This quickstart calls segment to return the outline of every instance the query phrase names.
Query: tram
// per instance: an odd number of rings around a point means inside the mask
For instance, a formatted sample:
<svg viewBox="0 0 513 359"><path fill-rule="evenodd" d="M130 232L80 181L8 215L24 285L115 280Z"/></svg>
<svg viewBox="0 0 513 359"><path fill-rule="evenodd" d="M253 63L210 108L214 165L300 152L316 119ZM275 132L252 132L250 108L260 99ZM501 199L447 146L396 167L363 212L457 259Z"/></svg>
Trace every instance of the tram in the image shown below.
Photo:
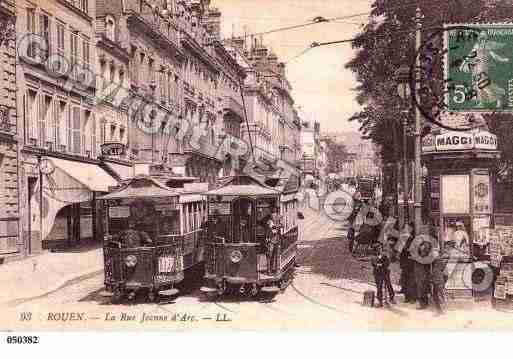
<svg viewBox="0 0 513 359"><path fill-rule="evenodd" d="M120 186L112 192L100 198L103 202L104 218L104 277L105 289L101 295L112 297L112 302L116 303L125 298L133 300L139 292L145 294L149 301L158 301L161 295L170 296L178 293L175 285L184 279L184 271L197 269L203 265L203 226L207 213L206 202L200 192L207 190L206 184L194 184L182 183L182 188L170 188L155 178L145 175L138 175Z"/></svg>
<svg viewBox="0 0 513 359"><path fill-rule="evenodd" d="M218 188L205 193L208 204L208 226L205 245L205 284L200 290L211 297L228 293L251 296L255 296L261 292L273 295L284 289L293 279L297 249L298 231L298 204L296 196L298 185L290 184L284 179L277 179L262 183L251 177L239 175L231 178Z"/></svg>

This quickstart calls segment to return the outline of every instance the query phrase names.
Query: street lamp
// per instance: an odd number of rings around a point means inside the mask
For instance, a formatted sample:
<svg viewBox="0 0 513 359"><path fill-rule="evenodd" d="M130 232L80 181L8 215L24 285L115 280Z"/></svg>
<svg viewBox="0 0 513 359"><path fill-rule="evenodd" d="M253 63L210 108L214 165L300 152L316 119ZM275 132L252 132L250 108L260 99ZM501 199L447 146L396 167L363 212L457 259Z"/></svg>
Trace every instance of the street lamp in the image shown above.
<svg viewBox="0 0 513 359"><path fill-rule="evenodd" d="M411 92L409 81L409 68L404 64L396 71L397 89L398 94L405 104L405 105L402 111L402 151L403 183L403 207L401 215L399 217L399 224L401 228L407 223L409 198L409 190L408 185L409 181L407 157L407 136L406 132L409 112L409 103Z"/></svg>

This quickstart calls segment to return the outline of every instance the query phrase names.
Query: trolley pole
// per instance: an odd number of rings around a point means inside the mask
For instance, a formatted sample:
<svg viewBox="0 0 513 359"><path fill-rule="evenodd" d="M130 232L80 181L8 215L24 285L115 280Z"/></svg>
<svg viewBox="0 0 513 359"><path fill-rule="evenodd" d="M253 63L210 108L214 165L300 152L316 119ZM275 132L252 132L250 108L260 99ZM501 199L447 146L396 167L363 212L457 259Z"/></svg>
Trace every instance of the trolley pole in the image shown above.
<svg viewBox="0 0 513 359"><path fill-rule="evenodd" d="M417 236L420 232L420 229L422 225L422 180L421 153L421 114L418 106L414 106L415 110L415 118L414 137L415 141L414 146L414 161L415 165L414 172L415 179L414 188L414 217L415 229ZM420 8L417 8L415 17L416 29L416 44L415 49L417 54L421 46L421 34L422 24L421 22L423 17ZM415 86L416 90L416 94L419 93L420 87L420 83L415 73L416 81ZM416 56L416 69L420 68L420 56Z"/></svg>

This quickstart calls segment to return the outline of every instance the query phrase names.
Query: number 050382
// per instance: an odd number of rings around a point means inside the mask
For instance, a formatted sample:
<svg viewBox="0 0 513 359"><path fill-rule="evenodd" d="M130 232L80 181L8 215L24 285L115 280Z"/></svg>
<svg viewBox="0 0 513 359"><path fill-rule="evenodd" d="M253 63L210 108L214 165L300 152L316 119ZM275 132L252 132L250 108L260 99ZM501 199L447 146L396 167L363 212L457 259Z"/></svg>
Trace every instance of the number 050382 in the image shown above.
<svg viewBox="0 0 513 359"><path fill-rule="evenodd" d="M6 340L8 345L9 344L38 344L40 341L38 336L7 336Z"/></svg>

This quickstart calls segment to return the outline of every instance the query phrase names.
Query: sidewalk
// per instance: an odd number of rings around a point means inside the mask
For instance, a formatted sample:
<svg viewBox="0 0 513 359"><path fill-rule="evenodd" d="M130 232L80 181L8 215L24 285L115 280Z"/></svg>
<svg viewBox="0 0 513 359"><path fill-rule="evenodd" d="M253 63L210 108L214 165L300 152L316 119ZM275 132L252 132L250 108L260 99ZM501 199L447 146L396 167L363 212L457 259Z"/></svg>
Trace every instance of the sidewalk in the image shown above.
<svg viewBox="0 0 513 359"><path fill-rule="evenodd" d="M103 271L103 257L102 248L95 248L85 251L73 251L58 253L47 252L40 255L17 261L4 264L0 266L0 306L10 303L24 300L45 295L58 289L73 281L99 274Z"/></svg>

